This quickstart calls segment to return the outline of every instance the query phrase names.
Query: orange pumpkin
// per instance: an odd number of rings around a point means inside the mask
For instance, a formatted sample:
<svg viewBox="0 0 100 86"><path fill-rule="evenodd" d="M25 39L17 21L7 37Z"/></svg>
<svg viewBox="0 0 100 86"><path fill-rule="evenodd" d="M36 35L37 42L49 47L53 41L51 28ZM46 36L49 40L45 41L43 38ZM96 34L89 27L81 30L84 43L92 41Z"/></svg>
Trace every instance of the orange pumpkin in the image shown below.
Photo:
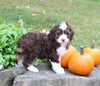
<svg viewBox="0 0 100 86"><path fill-rule="evenodd" d="M81 46L81 49L80 53L78 53L71 57L68 64L68 67L71 72L79 75L87 75L91 73L94 67L94 61L92 57L90 55L83 52L83 46Z"/></svg>
<svg viewBox="0 0 100 86"><path fill-rule="evenodd" d="M85 47L84 52L89 54L93 57L94 61L94 65L96 66L100 64L100 50L95 48L94 47L94 39L91 44L91 48L86 48Z"/></svg>
<svg viewBox="0 0 100 86"><path fill-rule="evenodd" d="M63 68L67 68L68 66L68 62L71 57L72 56L77 53L77 50L74 46L70 45L68 50L67 51L61 59L61 65Z"/></svg>

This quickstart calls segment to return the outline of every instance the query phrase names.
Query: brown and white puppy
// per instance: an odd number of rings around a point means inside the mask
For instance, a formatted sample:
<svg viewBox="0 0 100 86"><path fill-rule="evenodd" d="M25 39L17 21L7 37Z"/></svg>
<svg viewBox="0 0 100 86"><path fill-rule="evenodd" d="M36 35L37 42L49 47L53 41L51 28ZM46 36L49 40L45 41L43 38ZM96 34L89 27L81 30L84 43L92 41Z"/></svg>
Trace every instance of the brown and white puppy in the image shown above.
<svg viewBox="0 0 100 86"><path fill-rule="evenodd" d="M59 74L63 74L65 73L63 68L61 66L60 62L61 58L67 50L71 41L73 38L74 32L68 24L64 22L63 22L58 25L54 27L53 28L49 33L50 34L42 33L35 33L31 32L24 35L20 38L19 39L17 43L17 47L16 49L18 53L16 57L16 67L21 66L22 66L22 62L23 64L29 71L38 72L38 69L32 65L32 63L37 57L41 59L48 58L51 63L53 71Z"/></svg>

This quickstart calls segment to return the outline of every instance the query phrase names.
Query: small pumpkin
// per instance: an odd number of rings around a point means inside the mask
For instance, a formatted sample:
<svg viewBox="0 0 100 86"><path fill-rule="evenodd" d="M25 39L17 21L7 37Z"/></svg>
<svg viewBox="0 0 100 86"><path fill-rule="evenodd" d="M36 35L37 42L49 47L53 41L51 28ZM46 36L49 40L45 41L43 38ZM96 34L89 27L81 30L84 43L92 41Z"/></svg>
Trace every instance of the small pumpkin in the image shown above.
<svg viewBox="0 0 100 86"><path fill-rule="evenodd" d="M61 65L63 68L67 68L68 66L68 62L71 57L72 56L78 52L76 48L74 46L70 45L68 50L67 51L61 59Z"/></svg>
<svg viewBox="0 0 100 86"><path fill-rule="evenodd" d="M94 61L94 66L96 66L100 64L100 50L95 48L94 45L95 41L94 43L94 39L93 41L92 39L91 48L86 48L85 47L84 52L89 54L93 57Z"/></svg>
<svg viewBox="0 0 100 86"><path fill-rule="evenodd" d="M75 55L70 58L68 65L69 70L73 73L80 75L87 75L91 73L94 67L94 61L92 57L88 54L83 52L83 46L81 46L80 51L80 53L76 53Z"/></svg>

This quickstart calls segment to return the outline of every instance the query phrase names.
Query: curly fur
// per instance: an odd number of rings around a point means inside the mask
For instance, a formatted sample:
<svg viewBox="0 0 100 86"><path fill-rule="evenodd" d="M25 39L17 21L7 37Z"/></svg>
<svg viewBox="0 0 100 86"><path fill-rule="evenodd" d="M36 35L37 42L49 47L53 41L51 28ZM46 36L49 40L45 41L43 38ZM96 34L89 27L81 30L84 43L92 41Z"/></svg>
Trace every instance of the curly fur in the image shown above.
<svg viewBox="0 0 100 86"><path fill-rule="evenodd" d="M61 47L61 44L58 42L57 41L58 38L57 37L61 36L60 35L56 37L56 34L55 34L59 29L60 31L59 25L60 27L60 24L51 29L50 33L49 34L43 33L35 33L31 32L24 35L20 38L19 39L17 43L17 47L16 49L18 53L17 55L16 62L18 65L18 54L20 58L20 56L24 56L23 65L26 67L30 66L32 63L37 57L41 59L48 58L53 62L59 63L59 55L57 51L58 48ZM74 33L70 26L66 23L68 31L67 35L69 40L69 41L66 45L65 47L67 50L70 43L73 38Z"/></svg>

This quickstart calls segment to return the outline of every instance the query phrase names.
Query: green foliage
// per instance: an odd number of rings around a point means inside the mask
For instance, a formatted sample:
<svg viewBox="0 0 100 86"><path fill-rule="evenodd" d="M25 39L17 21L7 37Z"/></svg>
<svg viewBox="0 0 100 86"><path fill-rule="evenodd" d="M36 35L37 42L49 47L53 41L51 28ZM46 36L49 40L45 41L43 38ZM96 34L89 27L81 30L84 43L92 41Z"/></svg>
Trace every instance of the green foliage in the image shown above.
<svg viewBox="0 0 100 86"><path fill-rule="evenodd" d="M47 62L48 60L49 59L45 59L39 60L41 59L36 59L33 63L34 67L35 66L42 62Z"/></svg>
<svg viewBox="0 0 100 86"><path fill-rule="evenodd" d="M23 26L23 22L21 18L20 21L21 28L19 28L15 25L17 24L4 24L2 19L0 17L0 64L1 64L6 68L8 68L14 66L15 56L16 58L15 54L16 56L16 44L18 39L24 34L30 31L30 29L28 29L28 31L25 30Z"/></svg>

